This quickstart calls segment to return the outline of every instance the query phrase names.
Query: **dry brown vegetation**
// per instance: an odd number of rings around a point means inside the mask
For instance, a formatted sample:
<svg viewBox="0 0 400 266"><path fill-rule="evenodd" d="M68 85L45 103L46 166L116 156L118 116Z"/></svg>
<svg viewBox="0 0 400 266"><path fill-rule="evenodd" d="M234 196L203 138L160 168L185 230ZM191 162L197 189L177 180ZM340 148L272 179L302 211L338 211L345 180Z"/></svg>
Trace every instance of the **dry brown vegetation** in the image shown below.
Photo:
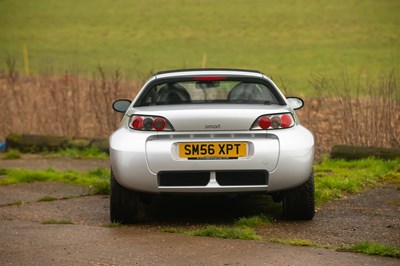
<svg viewBox="0 0 400 266"><path fill-rule="evenodd" d="M133 98L142 83L128 82L118 69L108 74L100 66L90 79L82 77L75 73L66 71L64 75L49 74L38 76L31 76L21 75L13 71L13 62L8 62L9 72L0 74L0 109L0 119L1 123L0 132L0 139L11 133L26 134L42 134L60 136L66 136L107 137L117 126L121 116L112 111L111 103L118 98Z"/></svg>
<svg viewBox="0 0 400 266"><path fill-rule="evenodd" d="M313 98L306 100L306 104L304 108L298 112L303 124L313 132L316 139L316 151L317 157L329 152L333 145L344 144L350 145L391 148L400 148L400 89L397 85L396 73L393 70L391 73L375 78L360 78L357 84L353 86L346 75L340 80L328 79L324 77L316 77L311 82L315 93Z"/></svg>
<svg viewBox="0 0 400 266"><path fill-rule="evenodd" d="M14 71L15 61L7 59L8 73L0 73L0 122L0 139L11 133L24 134L40 134L60 136L89 137L106 137L118 126L120 115L113 112L111 108L112 102L118 98L125 98L132 99L137 92L144 80L136 82L128 81L118 69L108 73L99 66L90 79L83 77L76 73L67 71L64 75L49 74L37 76L24 76ZM383 147L400 147L400 92L396 82L396 76L394 72L375 79L362 78L358 84L352 86L346 76L340 80L332 80L322 77L313 78L311 82L315 93L313 97L305 100L306 104L304 108L298 112L303 124L313 132L316 138L316 147L317 157L329 152L332 146L336 144L344 144Z"/></svg>

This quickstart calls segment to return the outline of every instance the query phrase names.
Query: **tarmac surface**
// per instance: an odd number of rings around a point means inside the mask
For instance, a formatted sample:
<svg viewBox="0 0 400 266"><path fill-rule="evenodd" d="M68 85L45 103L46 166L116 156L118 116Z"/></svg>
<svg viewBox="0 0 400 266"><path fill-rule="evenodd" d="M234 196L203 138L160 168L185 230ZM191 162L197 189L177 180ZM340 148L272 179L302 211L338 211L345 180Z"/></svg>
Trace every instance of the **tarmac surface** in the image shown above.
<svg viewBox="0 0 400 266"><path fill-rule="evenodd" d="M53 182L45 182L4 186L0 186L0 265L7 265L400 265L400 260L396 259L337 251L333 249L294 246L271 243L268 239L272 238L309 240L320 245L333 245L337 246L365 241L371 241L400 247L400 204L399 185L386 185L327 204L319 208L313 221L309 222L286 222L278 219L271 224L256 231L264 240L239 240L196 237L179 234L163 233L160 229L169 227L187 229L209 224L230 225L235 218L265 211L275 212L273 204L266 210L260 204L263 198L208 199L204 201L196 199L172 199L155 201L150 208L150 220L141 224L119 227L110 227L109 214L109 196L84 196L89 192L88 188ZM40 168L75 169L83 171L99 167L108 167L108 160L47 159L34 157L15 160L0 160L0 168L15 167L34 169ZM45 196L55 197L54 201L39 201ZM54 221L63 223L54 225Z"/></svg>

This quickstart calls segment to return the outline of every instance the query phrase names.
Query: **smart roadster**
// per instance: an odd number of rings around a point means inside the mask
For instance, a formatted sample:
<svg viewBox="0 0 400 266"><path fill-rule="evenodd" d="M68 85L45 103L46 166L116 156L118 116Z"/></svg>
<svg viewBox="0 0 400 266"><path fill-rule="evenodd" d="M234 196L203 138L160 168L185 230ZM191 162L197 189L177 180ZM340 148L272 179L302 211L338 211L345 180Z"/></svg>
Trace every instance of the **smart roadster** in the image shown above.
<svg viewBox="0 0 400 266"><path fill-rule="evenodd" d="M120 126L110 137L111 179L110 212L111 222L132 223L139 220L146 205L152 198L170 194L194 194L201 197L211 194L240 194L263 193L271 195L275 201L282 202L284 219L309 220L314 217L314 183L313 174L314 140L313 135L302 125L294 110L301 108L304 102L299 98L291 97L286 98L271 79L259 71L228 69L187 69L161 72L156 73L146 82L133 101L124 99L115 101L112 109L123 114Z"/></svg>

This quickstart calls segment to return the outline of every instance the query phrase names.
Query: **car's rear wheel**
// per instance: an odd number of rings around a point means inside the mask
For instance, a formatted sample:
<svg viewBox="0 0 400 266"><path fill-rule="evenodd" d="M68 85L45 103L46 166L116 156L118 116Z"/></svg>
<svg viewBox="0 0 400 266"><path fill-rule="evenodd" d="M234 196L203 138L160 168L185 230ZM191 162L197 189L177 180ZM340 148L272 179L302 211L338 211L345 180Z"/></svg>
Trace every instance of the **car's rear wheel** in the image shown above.
<svg viewBox="0 0 400 266"><path fill-rule="evenodd" d="M314 216L315 212L314 184L314 177L312 172L307 182L300 186L291 190L284 192L282 201L283 203L283 218L290 220L312 220Z"/></svg>
<svg viewBox="0 0 400 266"><path fill-rule="evenodd" d="M120 185L115 178L112 170L111 169L110 184L110 191L111 189L110 198L110 218L112 223L128 224L137 222L143 219L144 215L144 205L141 199L140 193L130 190Z"/></svg>

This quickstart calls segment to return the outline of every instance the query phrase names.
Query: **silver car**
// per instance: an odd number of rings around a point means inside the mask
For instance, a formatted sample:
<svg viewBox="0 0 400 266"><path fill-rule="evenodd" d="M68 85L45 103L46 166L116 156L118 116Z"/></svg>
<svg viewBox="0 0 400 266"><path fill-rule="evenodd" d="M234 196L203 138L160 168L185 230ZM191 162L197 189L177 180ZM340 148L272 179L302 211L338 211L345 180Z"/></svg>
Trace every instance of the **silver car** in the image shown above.
<svg viewBox="0 0 400 266"><path fill-rule="evenodd" d="M180 193L202 195L213 193L227 194L252 193L269 193L276 202L282 202L284 219L311 220L314 215L314 184L313 175L314 139L312 134L302 126L294 110L303 107L303 101L298 98L286 98L270 78L258 71L227 69L187 69L161 72L156 73L146 82L134 100L117 100L113 105L114 110L124 114L119 128L110 136L111 178L110 215L112 222L131 223L139 220L146 204L155 196L162 196L168 193Z"/></svg>

